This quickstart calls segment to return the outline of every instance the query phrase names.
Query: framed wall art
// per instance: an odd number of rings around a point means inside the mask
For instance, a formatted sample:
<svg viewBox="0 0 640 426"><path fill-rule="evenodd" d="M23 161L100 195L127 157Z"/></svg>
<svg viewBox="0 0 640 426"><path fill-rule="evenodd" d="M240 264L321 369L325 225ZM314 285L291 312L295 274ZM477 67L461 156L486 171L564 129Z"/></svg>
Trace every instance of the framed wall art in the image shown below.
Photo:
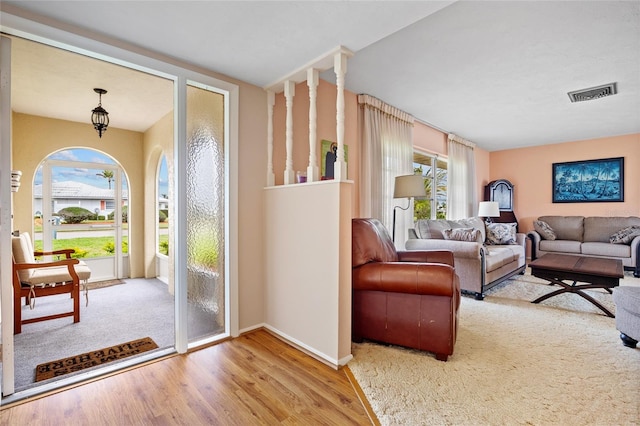
<svg viewBox="0 0 640 426"><path fill-rule="evenodd" d="M624 157L612 158L556 163L552 163L552 191L553 203L603 202L624 202Z"/></svg>

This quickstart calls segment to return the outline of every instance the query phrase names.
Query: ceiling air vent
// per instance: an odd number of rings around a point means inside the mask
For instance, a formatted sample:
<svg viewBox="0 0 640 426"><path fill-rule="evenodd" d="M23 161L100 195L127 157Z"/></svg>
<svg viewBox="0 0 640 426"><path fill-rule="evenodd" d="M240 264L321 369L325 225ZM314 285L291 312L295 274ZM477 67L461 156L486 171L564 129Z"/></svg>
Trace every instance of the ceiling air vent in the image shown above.
<svg viewBox="0 0 640 426"><path fill-rule="evenodd" d="M571 102L576 102L587 101L596 99L616 94L617 92L616 83L612 83L604 85L576 91L568 92Z"/></svg>

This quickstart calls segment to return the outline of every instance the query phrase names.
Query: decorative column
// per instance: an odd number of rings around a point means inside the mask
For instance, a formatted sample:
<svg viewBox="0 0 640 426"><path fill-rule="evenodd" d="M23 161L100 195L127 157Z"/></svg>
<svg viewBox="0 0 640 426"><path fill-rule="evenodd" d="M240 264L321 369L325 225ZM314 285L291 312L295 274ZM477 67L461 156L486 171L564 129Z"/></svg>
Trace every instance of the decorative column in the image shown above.
<svg viewBox="0 0 640 426"><path fill-rule="evenodd" d="M307 169L307 182L319 181L319 171L317 155L317 89L319 81L319 73L317 69L309 68L307 71L307 84L309 88L309 97L310 101L309 112L309 148L310 152L309 159L309 163Z"/></svg>
<svg viewBox="0 0 640 426"><path fill-rule="evenodd" d="M293 98L295 95L295 81L287 80L284 84L284 91L286 103L286 167L284 173L284 185L295 183L295 173L293 169Z"/></svg>
<svg viewBox="0 0 640 426"><path fill-rule="evenodd" d="M268 122L267 135L268 152L267 153L268 157L267 159L268 163L267 172L267 186L270 187L275 185L275 177L273 169L273 113L275 101L275 93L268 89L267 94Z"/></svg>
<svg viewBox="0 0 640 426"><path fill-rule="evenodd" d="M347 180L347 169L344 154L344 139L345 113L344 94L345 76L347 68L347 55L342 52L337 52L334 57L334 71L336 75L337 94L336 109L336 122L337 144L337 153L334 171L334 180L341 181Z"/></svg>

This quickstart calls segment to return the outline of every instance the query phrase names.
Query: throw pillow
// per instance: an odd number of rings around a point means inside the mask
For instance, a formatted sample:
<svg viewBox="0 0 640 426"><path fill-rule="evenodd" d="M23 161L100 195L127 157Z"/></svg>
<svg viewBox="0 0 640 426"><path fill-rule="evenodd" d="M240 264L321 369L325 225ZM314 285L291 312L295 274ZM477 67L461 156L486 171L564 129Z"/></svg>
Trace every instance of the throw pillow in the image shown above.
<svg viewBox="0 0 640 426"><path fill-rule="evenodd" d="M555 240L556 236L555 232L547 222L538 220L533 223L535 231L539 233L542 238L546 240Z"/></svg>
<svg viewBox="0 0 640 426"><path fill-rule="evenodd" d="M477 229L473 228L457 228L453 229L446 229L442 232L445 240L451 240L471 242L477 242L482 243L482 236L481 232Z"/></svg>
<svg viewBox="0 0 640 426"><path fill-rule="evenodd" d="M510 245L517 244L516 239L516 223L488 223L486 226L486 245Z"/></svg>
<svg viewBox="0 0 640 426"><path fill-rule="evenodd" d="M609 241L614 244L630 244L635 237L640 235L640 226L634 225L622 229L611 235Z"/></svg>

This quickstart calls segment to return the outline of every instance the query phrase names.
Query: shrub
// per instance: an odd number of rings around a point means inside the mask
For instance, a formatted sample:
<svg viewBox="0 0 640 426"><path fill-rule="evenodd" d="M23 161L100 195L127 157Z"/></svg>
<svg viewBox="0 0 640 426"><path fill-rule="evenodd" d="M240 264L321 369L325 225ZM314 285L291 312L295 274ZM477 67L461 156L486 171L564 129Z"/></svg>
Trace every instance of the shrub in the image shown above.
<svg viewBox="0 0 640 426"><path fill-rule="evenodd" d="M83 258L87 256L88 251L78 247L74 247L75 252L71 254L71 257L74 258Z"/></svg>
<svg viewBox="0 0 640 426"><path fill-rule="evenodd" d="M106 243L102 248L105 252L112 254L115 252L115 246L114 242L110 241Z"/></svg>
<svg viewBox="0 0 640 426"><path fill-rule="evenodd" d="M169 253L169 242L168 240L166 241L160 241L159 244L159 251L161 254L168 255Z"/></svg>
<svg viewBox="0 0 640 426"><path fill-rule="evenodd" d="M109 241L102 246L102 250L110 254L114 254L115 252L115 245L113 241ZM122 243L122 250L123 254L129 253L128 252L128 241L123 240Z"/></svg>
<svg viewBox="0 0 640 426"><path fill-rule="evenodd" d="M88 210L81 207L68 207L60 210L57 215L63 218L65 223L72 224L76 224L81 223L91 218L96 214Z"/></svg>
<svg viewBox="0 0 640 426"><path fill-rule="evenodd" d="M128 219L128 206L123 206L122 209L122 223L127 223ZM108 219L110 220L114 220L114 211L113 211L108 215Z"/></svg>
<svg viewBox="0 0 640 426"><path fill-rule="evenodd" d="M159 222L165 222L167 220L167 216L164 212L163 210L159 210L159 219L158 217Z"/></svg>

